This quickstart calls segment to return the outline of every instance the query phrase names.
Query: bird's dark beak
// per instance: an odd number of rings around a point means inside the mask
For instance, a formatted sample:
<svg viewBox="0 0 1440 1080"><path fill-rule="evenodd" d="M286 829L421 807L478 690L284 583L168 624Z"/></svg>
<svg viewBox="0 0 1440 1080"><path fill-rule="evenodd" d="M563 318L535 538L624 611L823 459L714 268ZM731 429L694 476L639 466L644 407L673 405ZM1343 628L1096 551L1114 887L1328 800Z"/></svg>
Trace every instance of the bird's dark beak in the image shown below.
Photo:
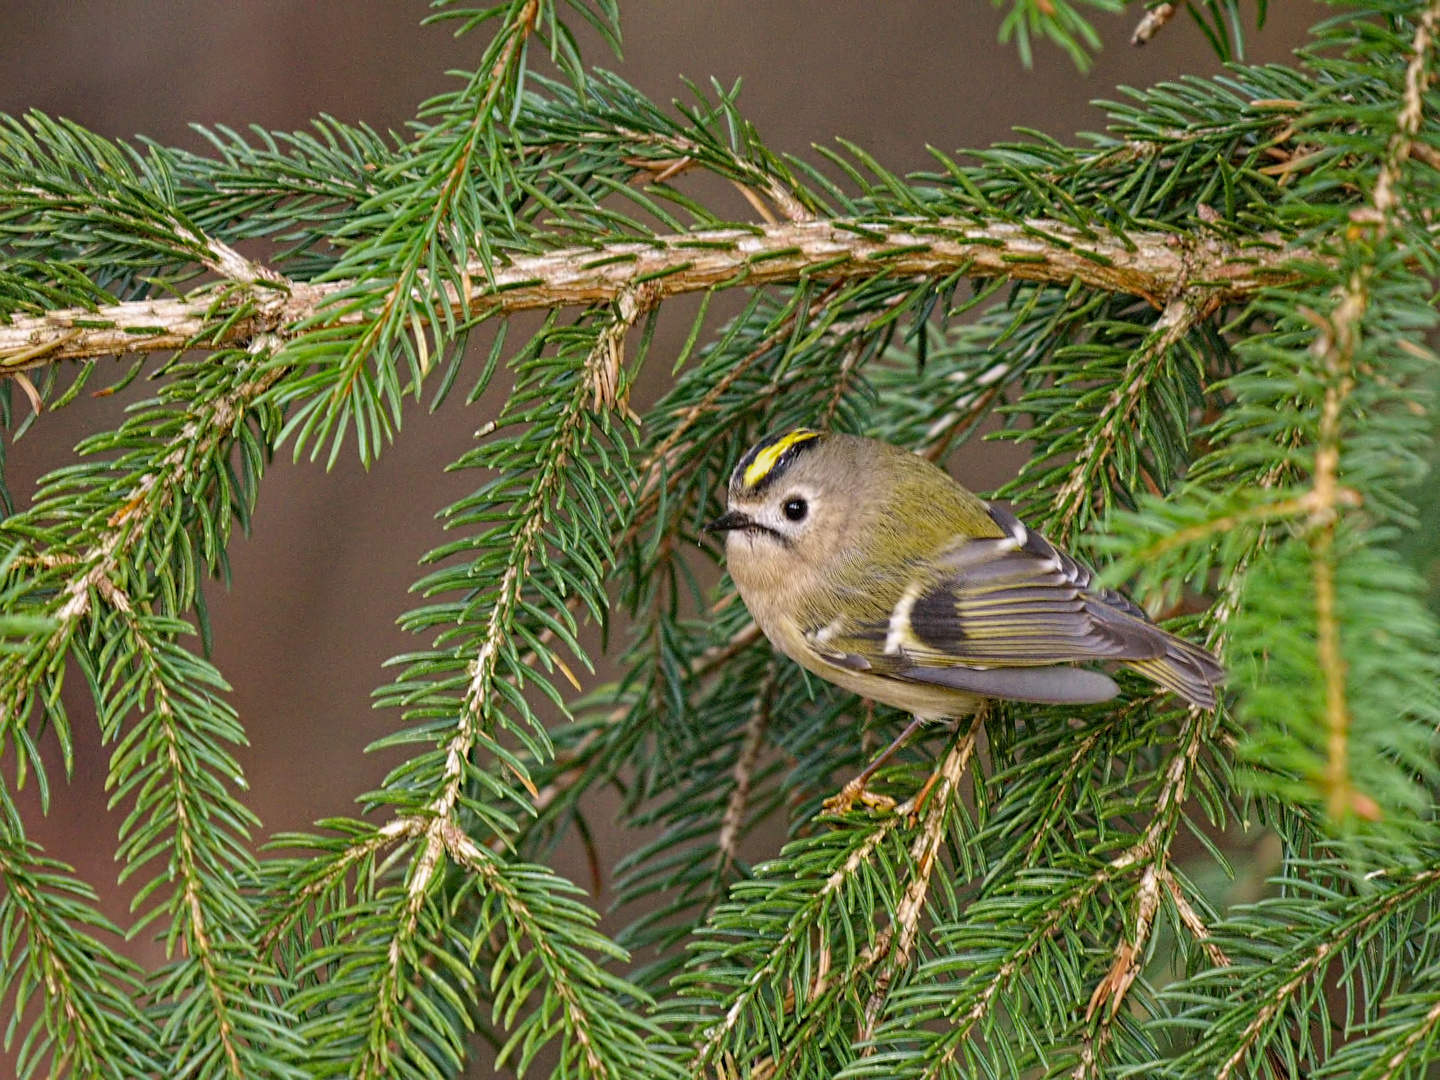
<svg viewBox="0 0 1440 1080"><path fill-rule="evenodd" d="M729 510L718 518L706 524L703 529L708 532L725 532L746 529L754 523L749 516L739 510Z"/></svg>

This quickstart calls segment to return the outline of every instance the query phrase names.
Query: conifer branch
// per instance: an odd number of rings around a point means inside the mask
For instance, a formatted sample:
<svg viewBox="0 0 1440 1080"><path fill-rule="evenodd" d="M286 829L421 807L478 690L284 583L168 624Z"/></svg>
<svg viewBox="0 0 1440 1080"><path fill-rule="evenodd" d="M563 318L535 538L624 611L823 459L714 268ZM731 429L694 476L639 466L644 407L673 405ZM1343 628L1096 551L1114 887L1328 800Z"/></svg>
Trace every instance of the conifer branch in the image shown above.
<svg viewBox="0 0 1440 1080"><path fill-rule="evenodd" d="M816 215L779 179L736 155L730 154L726 164L742 177L732 181L768 223L775 224L775 218L758 198L761 194L777 207L784 218L791 222L813 221ZM670 156L658 160L646 157L629 158L627 162L652 173L652 183L658 184L699 165L707 156L707 148L684 136L647 133L621 127L615 133L641 146L662 149Z"/></svg>
<svg viewBox="0 0 1440 1080"><path fill-rule="evenodd" d="M738 285L752 287L800 280L853 280L877 275L942 277L954 273L1062 284L1077 280L1095 288L1134 295L1161 307L1176 293L1193 289L1209 304L1227 303L1293 279L1289 264L1299 255L1280 236L1263 236L1241 249L1216 239L1134 230L1121 239L1079 230L1053 219L979 225L962 219L899 219L887 222L824 220L721 229L560 250L516 259L490 273L478 260L465 268L474 290L467 302L456 288L444 286L451 312L468 319L526 311L614 303L643 286L652 303L687 293ZM187 298L134 301L18 317L0 328L0 371L21 370L54 362L189 348L224 348L266 332L292 337L300 326L353 326L384 321L352 307L330 313L330 305L356 285L351 281L273 283L267 279L248 289L204 290Z"/></svg>
<svg viewBox="0 0 1440 1080"><path fill-rule="evenodd" d="M951 1024L940 1039L943 1049L928 1060L921 1075L922 1080L936 1080L949 1074L964 1044L976 1027L993 1009L997 998L1043 945L1059 931L1064 922L1108 881L1108 873L1103 871L1082 879L1063 893L1053 895L1054 905L1026 934L1020 943L985 978L978 991L968 998L968 1007L952 1019Z"/></svg>
<svg viewBox="0 0 1440 1080"><path fill-rule="evenodd" d="M590 1014L567 966L560 958L548 934L524 899L505 876L498 871L493 854L482 849L452 822L446 822L441 833L447 850L457 863L479 876L489 890L502 899L507 914L542 957L545 972L562 1004L564 1025L579 1045L587 1075L604 1078L617 1076L611 1065L597 1050L591 1028L597 1018Z"/></svg>
<svg viewBox="0 0 1440 1080"><path fill-rule="evenodd" d="M1431 1040L1437 1024L1440 1024L1440 999L1424 1014L1420 1023L1415 1025L1392 1055L1384 1061L1383 1071L1377 1075L1376 1080L1393 1080L1397 1073L1409 1063L1414 1052L1418 1046Z"/></svg>
<svg viewBox="0 0 1440 1080"><path fill-rule="evenodd" d="M509 640L512 620L527 576L540 544L550 502L564 480L563 465L574 449L572 442L582 412L576 400L550 441L539 481L518 513L519 527L474 659L468 665L469 676L454 731L444 749L444 768L439 788L421 813L396 817L381 830L391 836L413 835L419 846L410 866L401 921L393 933L372 1016L366 1068L381 1076L388 1067L387 1034L401 1025L400 1010L406 957L419 928L420 913L446 857L469 860L464 864L475 870L471 841L459 847L463 833L453 819L469 769L470 757L483 736L499 659ZM371 844L367 839L345 851L342 860L352 865ZM592 349L587 370L610 362L602 349ZM582 381L582 392L589 396L594 385L592 376ZM516 774L529 785L528 776Z"/></svg>
<svg viewBox="0 0 1440 1080"><path fill-rule="evenodd" d="M1029 135L902 178L849 142L811 162L769 150L726 89L663 110L617 76L586 71L568 17L617 42L617 0L515 0L464 11L442 0L440 17L497 28L459 90L427 101L404 139L326 120L303 134L214 132L208 154L117 143L40 115L0 122L0 374L47 408L73 401L101 355L193 349L152 370L159 396L92 440L0 529L18 548L0 567L0 742L49 794L36 730L56 732L69 765L65 670L84 669L109 743L126 876L148 866L135 930L165 919L173 961L147 978L102 947L84 888L23 838L0 830L0 966L28 1068L120 1075L433 1077L463 1072L478 1028L517 1071L559 1051L554 1075L630 1080L1072 1075L1237 1076L1275 1069L1396 1079L1429 1065L1440 1026L1433 732L1440 728L1440 631L1394 538L1424 541L1435 492L1413 493L1434 440L1425 410L1440 216L1431 92L1440 0L1371 0L1325 23L1299 60L1133 91L1087 148ZM1078 708L1007 704L985 719L990 768L961 796L980 721L947 740L930 783L891 814L823 816L821 799L898 717L803 677L770 651L731 587L710 588L715 547L695 529L722 502L734 461L764 433L804 426L876 436L944 462L954 446L997 419L1035 450L1012 491L1027 521L1111 558L1105 574L1154 608L1186 594L1215 600L1172 628L1232 654L1225 706L1202 714L1121 676L1121 699ZM406 629L431 635L378 697L402 724L376 746L406 751L358 820L332 820L256 863L231 748L245 738L218 671L180 646L237 521L245 526L274 446L356 438L365 462L399 432L403 398L433 380L438 404L457 385L467 332L487 318L503 322L470 396L507 394L457 466L485 479L443 513L452 538L432 552ZM625 824L662 831L618 866L616 894L639 915L611 942L579 889L538 865L602 784L621 791ZM1254 905L1219 906L1172 862L1183 826L1223 846L1256 819L1282 843L1281 888ZM697 291L704 297L660 401L641 417L628 398L664 302ZM1134 32L1143 43L1184 8L1225 57L1239 34L1239 0L1152 4ZM1013 0L1009 29L1087 51L1083 4ZM582 620L620 638L635 630L618 679L575 701ZM736 187L760 224L728 223L676 177L693 169ZM1140 981L1165 917L1189 972L1153 986ZM763 822L792 837L771 859L741 867L741 837ZM506 346L524 311L549 313L527 344ZM721 291L745 303L718 327L708 300ZM543 45L567 81L529 70ZM57 395L62 359L85 362ZM274 269L238 254L261 242ZM939 739L904 753L928 764Z"/></svg>
<svg viewBox="0 0 1440 1080"><path fill-rule="evenodd" d="M1087 763L1090 755L1102 735L1097 729L1078 741L1055 788L1055 793L1036 826L1033 837L1028 845L1022 865L1026 867L1033 866L1040 851L1051 832L1053 822L1068 799L1073 797L1072 786L1076 784L1082 763Z"/></svg>
<svg viewBox="0 0 1440 1080"><path fill-rule="evenodd" d="M1341 409L1354 384L1352 369L1354 341L1367 299L1360 276L1355 275L1328 323L1330 331L1320 345L1331 380L1325 391L1315 456L1313 530L1311 541L1318 661L1324 680L1324 705L1327 734L1326 783L1329 813L1338 821L1353 811L1371 819L1379 815L1378 806L1351 788L1348 752L1350 719L1346 691L1346 664L1341 649L1339 623L1336 602L1334 545L1337 520Z"/></svg>
<svg viewBox="0 0 1440 1080"><path fill-rule="evenodd" d="M527 42L536 31L542 0L521 0L510 5L499 33L489 49L495 55L486 80L473 79L468 91L472 96L478 82L485 90L472 104L470 115L459 118L463 134L428 171L426 182L405 202L404 211L420 211L424 225L405 238L394 261L393 280L383 294L375 317L360 320L368 324L365 332L352 343L342 363L343 370L330 391L331 401L338 404L346 398L372 353L392 335L410 329L422 319L416 307L432 284L424 268L432 263L437 248L443 248L449 232L464 235L468 227L455 221L458 207L469 192L473 165L482 144L494 134L496 108L513 92ZM460 246L459 261L465 265L468 246L479 238L467 237ZM416 332L417 344L423 347L424 333Z"/></svg>
<svg viewBox="0 0 1440 1080"><path fill-rule="evenodd" d="M1230 966L1231 960L1222 948L1214 941L1213 936L1186 896L1172 869L1167 865L1160 868L1160 876L1183 924L1204 950L1211 963L1218 967Z"/></svg>
<svg viewBox="0 0 1440 1080"><path fill-rule="evenodd" d="M1171 553L1250 526L1265 526L1273 523L1309 519L1339 507L1356 508L1362 505L1362 499L1354 489L1339 485L1325 495L1317 495L1313 488L1296 497L1261 501L1178 529L1135 549L1127 558L1127 563L1138 565L1156 561Z"/></svg>
<svg viewBox="0 0 1440 1080"><path fill-rule="evenodd" d="M116 578L121 565L132 549L143 541L147 525L157 519L187 488L196 465L217 452L256 401L282 376L282 367L261 368L256 359L253 377L210 401L201 403L190 420L178 431L152 471L144 472L105 520L97 536L83 552L43 550L34 556L36 564L52 572L63 572L66 578L54 609L55 623L46 637L32 641L26 652L0 657L0 683L9 704L7 720L15 718L13 711L70 641L80 620L92 612L93 598L98 597L126 619L133 614L134 604ZM271 335L261 335L251 341L249 353L258 359L276 343Z"/></svg>
<svg viewBox="0 0 1440 1080"><path fill-rule="evenodd" d="M1431 4L1423 10L1417 23L1406 73L1401 105L1396 122L1396 130L1391 139L1371 197L1371 203L1383 226L1390 227L1399 208L1398 188L1402 172L1424 123L1424 97L1433 78L1430 66L1431 51L1434 46L1437 23L1440 23L1440 5Z"/></svg>
<svg viewBox="0 0 1440 1080"><path fill-rule="evenodd" d="M756 697L756 707L745 727L742 743L732 773L733 787L727 800L717 840L719 874L724 875L734 863L754 773L765 739L770 720L775 684L775 665L772 659L765 681Z"/></svg>
<svg viewBox="0 0 1440 1080"><path fill-rule="evenodd" d="M1102 1022L1107 1024L1114 1019L1130 986L1139 973L1140 961L1151 931L1159 901L1160 877L1164 861L1146 866L1138 886L1131 939L1119 942L1110 968L1093 991L1085 1012L1085 1019L1088 1024L1098 1011L1108 1003L1108 1009Z"/></svg>
<svg viewBox="0 0 1440 1080"><path fill-rule="evenodd" d="M195 814L203 809L203 801L193 789L192 766L183 726L171 694L170 682L147 634L127 610L125 618L142 675L160 731L159 755L164 761L164 782L169 808L152 808L152 812L165 813L174 823L171 871L178 894L175 903L180 916L176 921L183 929L186 949L200 965L206 993L217 1024L217 1035L223 1053L226 1073L236 1080L247 1080L238 1043L230 989L220 972L222 943L216 936L226 937L238 927L218 928L211 926L206 910L207 895L214 887L200 867L204 842L195 836Z"/></svg>
<svg viewBox="0 0 1440 1080"><path fill-rule="evenodd" d="M748 974L742 987L731 996L719 1021L704 1031L691 1065L691 1076L696 1080L703 1080L709 1067L718 1059L729 1037L765 986L786 960L787 952L806 939L813 930L813 920L824 912L832 901L873 858L882 843L905 820L899 813L891 813L866 831L859 843L852 848L843 863L833 871L814 894L791 918L786 932L774 945L767 959Z"/></svg>
<svg viewBox="0 0 1440 1080"><path fill-rule="evenodd" d="M1273 987L1267 989L1253 1018L1240 1034L1232 1052L1224 1059L1215 1075L1215 1080L1228 1080L1245 1061L1291 998L1310 981L1322 977L1329 964L1347 941L1354 941L1400 908L1413 903L1440 884L1440 870L1428 869L1415 874L1407 881L1392 888L1354 902L1342 923L1329 932L1290 951L1289 955L1276 959L1271 976L1280 976ZM1205 1049L1207 1039L1196 1049Z"/></svg>
<svg viewBox="0 0 1440 1080"><path fill-rule="evenodd" d="M14 1032L32 996L39 994L45 1038L27 1037L15 1060L18 1073L27 1074L50 1052L52 1073L122 1078L156 1068L154 1030L131 1001L139 986L134 969L88 932L86 927L119 933L93 909L94 892L67 874L67 867L44 857L11 826L0 831L0 878L5 890L0 905L0 923L7 931L3 954L15 999Z"/></svg>
<svg viewBox="0 0 1440 1080"><path fill-rule="evenodd" d="M1155 800L1151 818L1140 838L1120 855L1110 861L1110 867L1118 872L1159 857L1162 864L1168 856L1168 844L1185 801L1198 759L1209 729L1209 716L1202 710L1192 707L1187 710L1185 720L1177 734L1178 746L1170 757L1163 772L1163 781Z"/></svg>
<svg viewBox="0 0 1440 1080"><path fill-rule="evenodd" d="M1342 411L1356 384L1355 354L1369 300L1369 279L1374 270L1373 261L1356 270L1338 292L1336 306L1320 325L1315 347L1328 375L1320 417L1311 491L1315 505L1310 517L1318 663L1324 679L1324 705L1327 734L1325 784L1330 815L1337 821L1352 813L1375 821L1381 812L1372 798L1352 788L1349 763L1350 713L1346 692L1347 665L1341 646L1335 582L1335 541L1341 503L1338 475L1341 461ZM1394 226L1399 204L1397 188L1412 145L1424 121L1424 94L1432 78L1429 65L1436 24L1440 19L1440 3L1431 3L1417 21L1395 133L1390 140L1371 198L1370 215L1359 215L1378 227L1377 242L1382 242Z"/></svg>
<svg viewBox="0 0 1440 1080"><path fill-rule="evenodd" d="M1165 364L1171 349L1207 314L1205 301L1188 292L1170 301L1165 307L1147 339L1134 353L1103 410L1104 422L1084 443L1074 462L1070 477L1055 495L1054 531L1061 543L1069 541L1077 517L1085 504L1103 492L1104 486L1096 482L1096 475L1106 470L1121 432L1132 430L1140 403Z"/></svg>
<svg viewBox="0 0 1440 1080"><path fill-rule="evenodd" d="M909 962L919 930L919 923L952 807L951 801L957 791L977 739L985 710L981 709L972 719L963 735L955 740L937 771L938 781L932 791L928 785L929 806L925 808L924 825L911 847L910 854L912 867L909 881L892 920L891 933L885 938L886 946L870 959L872 964L888 953L888 962L876 979L866 1003L856 1042L863 1045L870 1042L893 981ZM897 817L905 812L904 808L896 808Z"/></svg>
<svg viewBox="0 0 1440 1080"><path fill-rule="evenodd" d="M1163 780L1149 824L1139 838L1116 857L1093 872L1051 892L1044 910L1003 957L988 957L964 984L965 993L954 995L954 1007L946 1010L948 1025L925 1063L924 1080L935 1080L948 1074L967 1039L995 1006L996 1001L1040 949L1066 925L1066 920L1106 886L1137 865L1145 866L1142 883L1151 882L1149 899L1143 893L1136 915L1137 936L1148 935L1153 920L1155 892L1168 855L1168 848L1206 730L1198 709L1190 709L1179 737L1180 746L1172 753L1163 772ZM1131 969L1139 952L1121 944L1111 971L1090 996L1089 1015L1106 998L1127 988L1137 972ZM1096 1048L1092 1045L1084 1051L1093 1057Z"/></svg>

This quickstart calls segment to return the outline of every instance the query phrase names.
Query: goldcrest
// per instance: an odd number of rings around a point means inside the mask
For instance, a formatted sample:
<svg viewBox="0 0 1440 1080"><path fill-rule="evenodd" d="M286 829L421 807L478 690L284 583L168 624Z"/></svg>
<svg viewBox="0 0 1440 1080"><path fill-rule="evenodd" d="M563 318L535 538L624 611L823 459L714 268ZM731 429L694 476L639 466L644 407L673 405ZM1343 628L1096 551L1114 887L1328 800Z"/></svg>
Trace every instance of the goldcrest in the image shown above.
<svg viewBox="0 0 1440 1080"><path fill-rule="evenodd" d="M908 711L921 720L969 716L984 698L1069 705L1107 701L1119 692L1111 676L1082 664L1111 661L1135 671L1195 706L1212 709L1225 671L1209 652L1154 625L1145 612L1117 592L1095 586L1091 572L1006 511L975 497L934 464L908 451L872 439L800 429L764 439L745 454L730 477L727 511L706 528L724 533L727 568L750 612L771 643L806 669L856 694Z"/></svg>

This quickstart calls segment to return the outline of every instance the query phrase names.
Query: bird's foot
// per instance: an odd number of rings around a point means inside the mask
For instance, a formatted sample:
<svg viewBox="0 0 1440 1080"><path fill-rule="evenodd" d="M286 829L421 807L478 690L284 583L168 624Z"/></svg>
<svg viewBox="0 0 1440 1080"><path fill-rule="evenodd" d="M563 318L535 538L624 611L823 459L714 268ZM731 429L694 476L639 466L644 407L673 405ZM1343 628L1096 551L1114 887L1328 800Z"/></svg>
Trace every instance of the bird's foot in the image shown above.
<svg viewBox="0 0 1440 1080"><path fill-rule="evenodd" d="M896 805L895 800L885 795L869 791L866 786L867 777L862 774L851 780L835 795L825 800L822 806L825 812L836 815L842 815L850 812L857 802L872 810L882 812L892 810Z"/></svg>

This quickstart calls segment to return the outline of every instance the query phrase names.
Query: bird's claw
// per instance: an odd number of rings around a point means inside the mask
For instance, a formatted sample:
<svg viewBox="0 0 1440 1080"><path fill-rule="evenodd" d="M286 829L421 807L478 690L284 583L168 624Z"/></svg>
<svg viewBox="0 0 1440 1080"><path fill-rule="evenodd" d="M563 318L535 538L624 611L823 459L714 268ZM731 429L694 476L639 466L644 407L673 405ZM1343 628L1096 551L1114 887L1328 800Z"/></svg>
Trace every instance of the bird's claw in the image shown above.
<svg viewBox="0 0 1440 1080"><path fill-rule="evenodd" d="M883 812L892 810L896 805L895 800L885 795L869 791L860 777L848 783L835 795L825 800L822 806L827 813L838 815L849 813L857 802L874 811Z"/></svg>

